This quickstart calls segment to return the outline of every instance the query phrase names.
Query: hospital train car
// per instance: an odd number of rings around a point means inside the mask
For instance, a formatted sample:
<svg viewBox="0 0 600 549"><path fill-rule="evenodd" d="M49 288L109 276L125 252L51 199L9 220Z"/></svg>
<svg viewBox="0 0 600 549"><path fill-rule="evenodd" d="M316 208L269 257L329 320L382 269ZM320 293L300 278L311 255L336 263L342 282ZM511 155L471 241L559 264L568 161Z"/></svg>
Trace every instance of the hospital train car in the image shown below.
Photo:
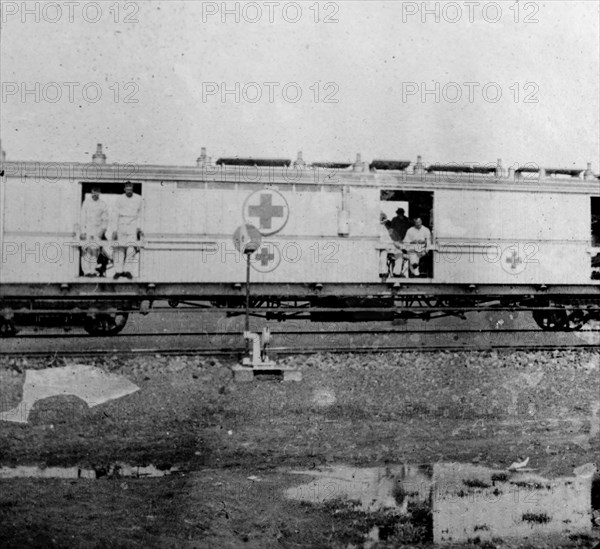
<svg viewBox="0 0 600 549"><path fill-rule="evenodd" d="M193 166L109 164L99 145L91 163L26 162L2 159L0 197L0 331L9 336L25 325L82 325L90 334L114 334L122 329L131 311L148 312L157 301L210 304L230 311L244 305L246 272L244 243L251 242L256 250L249 256L253 312L263 308L269 318L307 317L316 320L350 321L421 317L425 319L490 305L531 311L542 329L579 329L587 320L600 318L600 180L590 169L545 169L535 166L505 169L499 160L495 165L424 165L422 161L375 160L344 163L317 162L307 165L300 152L296 160L232 158L209 159L204 150ZM95 187L110 211L128 180L144 202L138 223L141 229L134 242L113 241L117 221L109 220L105 240L95 242L109 262L103 277L83 276L86 256L81 224L82 203ZM419 258L418 276L395 277L392 263L406 260L410 246L396 246L382 226L382 212L390 220L401 207L410 219L418 217L433 236L424 256ZM129 277L116 277L110 261L121 246L126 252Z"/></svg>

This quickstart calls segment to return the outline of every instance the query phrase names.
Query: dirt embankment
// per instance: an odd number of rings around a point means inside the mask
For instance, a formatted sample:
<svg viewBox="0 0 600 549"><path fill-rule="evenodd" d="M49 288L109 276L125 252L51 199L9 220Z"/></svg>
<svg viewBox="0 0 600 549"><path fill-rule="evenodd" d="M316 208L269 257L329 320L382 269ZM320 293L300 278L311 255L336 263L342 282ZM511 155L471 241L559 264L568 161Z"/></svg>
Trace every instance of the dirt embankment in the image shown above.
<svg viewBox="0 0 600 549"><path fill-rule="evenodd" d="M504 469L518 457L530 457L530 466L545 476L570 475L576 466L597 461L600 451L600 356L595 352L413 353L374 355L328 355L285 359L303 371L303 382L285 384L269 378L248 384L233 384L228 364L214 359L164 357L96 360L92 364L124 376L141 387L135 394L90 408L74 397L56 397L35 404L27 424L0 423L0 465L33 464L89 467L106 472L116 462L160 467L180 466L188 473L157 479L103 478L97 481L19 480L1 481L0 514L2 544L10 546L68 546L279 547L330 547L361 543L377 521L338 500L318 506L285 500L283 490L299 482L281 468L314 468L333 463L363 466L403 463L423 464L441 461L474 462ZM46 368L47 362L6 360L0 362L0 393L2 411L18 405L25 368ZM389 531L388 539L379 538L378 547L430 542L426 531L417 524ZM555 542L586 546L585 538Z"/></svg>

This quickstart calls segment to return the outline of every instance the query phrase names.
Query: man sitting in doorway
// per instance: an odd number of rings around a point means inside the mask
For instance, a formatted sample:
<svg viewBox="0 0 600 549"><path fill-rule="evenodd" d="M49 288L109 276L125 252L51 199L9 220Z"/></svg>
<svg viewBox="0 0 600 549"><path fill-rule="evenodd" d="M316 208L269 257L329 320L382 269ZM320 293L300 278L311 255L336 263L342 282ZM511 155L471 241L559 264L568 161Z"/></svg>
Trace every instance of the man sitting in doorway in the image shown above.
<svg viewBox="0 0 600 549"><path fill-rule="evenodd" d="M118 244L115 248L114 257L115 272L114 279L122 277L130 279L133 277L132 273L126 269L125 265L126 261L132 262L131 256L127 255L128 251L137 252L138 250L135 245L143 235L141 227L143 200L141 196L133 192L133 184L127 180L124 186L124 194L119 196L115 204L115 215L116 229L113 233L112 240L118 240Z"/></svg>
<svg viewBox="0 0 600 549"><path fill-rule="evenodd" d="M423 225L421 217L417 217L414 221L414 226L408 229L403 242L406 246L411 276L420 277L420 272L419 267L420 261L427 253L431 248L431 233L429 229Z"/></svg>
<svg viewBox="0 0 600 549"><path fill-rule="evenodd" d="M401 249L402 244L395 237L397 236L391 227L391 224L384 212L380 212L380 219L379 231L380 239L380 244L386 248L386 264L387 276L405 276L402 269L407 268L407 264L403 257L404 253ZM402 266L406 263L406 267Z"/></svg>
<svg viewBox="0 0 600 549"><path fill-rule="evenodd" d="M85 277L103 276L100 270L104 266L107 258L104 250L101 241L107 239L105 235L108 225L109 212L107 204L100 197L100 187L92 187L90 196L89 194L84 201L81 211L81 229L80 238L83 242L81 246L81 268Z"/></svg>

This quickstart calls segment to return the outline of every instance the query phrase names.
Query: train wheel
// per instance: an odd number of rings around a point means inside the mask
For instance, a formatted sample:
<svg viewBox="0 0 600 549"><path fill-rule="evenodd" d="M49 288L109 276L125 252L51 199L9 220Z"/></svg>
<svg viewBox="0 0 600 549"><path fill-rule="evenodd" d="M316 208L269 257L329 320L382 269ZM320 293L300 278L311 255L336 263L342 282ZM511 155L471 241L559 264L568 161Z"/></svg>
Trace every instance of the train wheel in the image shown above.
<svg viewBox="0 0 600 549"><path fill-rule="evenodd" d="M564 329L571 331L576 331L581 330L584 325L585 325L589 318L586 312L582 310L578 309L567 309L567 321Z"/></svg>
<svg viewBox="0 0 600 549"><path fill-rule="evenodd" d="M91 335L96 336L110 336L118 334L125 326L128 318L128 313L118 313L113 315L109 314L98 314L93 318L87 317L83 325L84 329Z"/></svg>
<svg viewBox="0 0 600 549"><path fill-rule="evenodd" d="M533 311L533 317L535 321L543 330L550 331L560 331L558 330L575 331L580 330L587 321L586 315L583 310L567 308L563 310L551 311Z"/></svg>
<svg viewBox="0 0 600 549"><path fill-rule="evenodd" d="M0 319L0 338L5 337L12 337L16 335L18 330L16 328L13 322L9 320L4 319Z"/></svg>

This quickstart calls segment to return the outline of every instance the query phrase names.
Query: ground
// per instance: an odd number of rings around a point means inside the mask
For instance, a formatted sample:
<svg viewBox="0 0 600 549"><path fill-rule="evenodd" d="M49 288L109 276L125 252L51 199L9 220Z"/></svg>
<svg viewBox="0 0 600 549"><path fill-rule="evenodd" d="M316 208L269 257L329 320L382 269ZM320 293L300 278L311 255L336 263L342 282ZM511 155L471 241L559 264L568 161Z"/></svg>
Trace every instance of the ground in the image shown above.
<svg viewBox="0 0 600 549"><path fill-rule="evenodd" d="M316 469L332 463L358 466L455 461L505 468L518 458L529 457L531 467L544 476L572 475L574 468L597 460L600 453L600 354L589 351L558 351L550 352L513 352L417 353L297 356L281 360L302 370L303 381L285 383L270 377L246 384L233 383L229 361L206 358L150 357L93 359L84 362L126 377L141 388L137 393L90 408L76 397L55 397L37 403L27 424L0 422L0 464L6 466L29 464L88 467L106 475L96 480L13 479L0 481L0 546L15 547L361 547L431 546L431 534L426 515L415 509L410 520L363 512L342 498L310 503L286 499L283 490L308 481L288 472L293 469ZM25 369L65 365L59 360L0 359L0 412L18 405ZM590 547L600 540L598 528L588 535L560 539L496 540L479 544L502 547ZM165 471L176 465L180 470L162 478L125 478L113 471L116 462L138 465L152 464ZM379 540L369 542L366 535L378 525Z"/></svg>

